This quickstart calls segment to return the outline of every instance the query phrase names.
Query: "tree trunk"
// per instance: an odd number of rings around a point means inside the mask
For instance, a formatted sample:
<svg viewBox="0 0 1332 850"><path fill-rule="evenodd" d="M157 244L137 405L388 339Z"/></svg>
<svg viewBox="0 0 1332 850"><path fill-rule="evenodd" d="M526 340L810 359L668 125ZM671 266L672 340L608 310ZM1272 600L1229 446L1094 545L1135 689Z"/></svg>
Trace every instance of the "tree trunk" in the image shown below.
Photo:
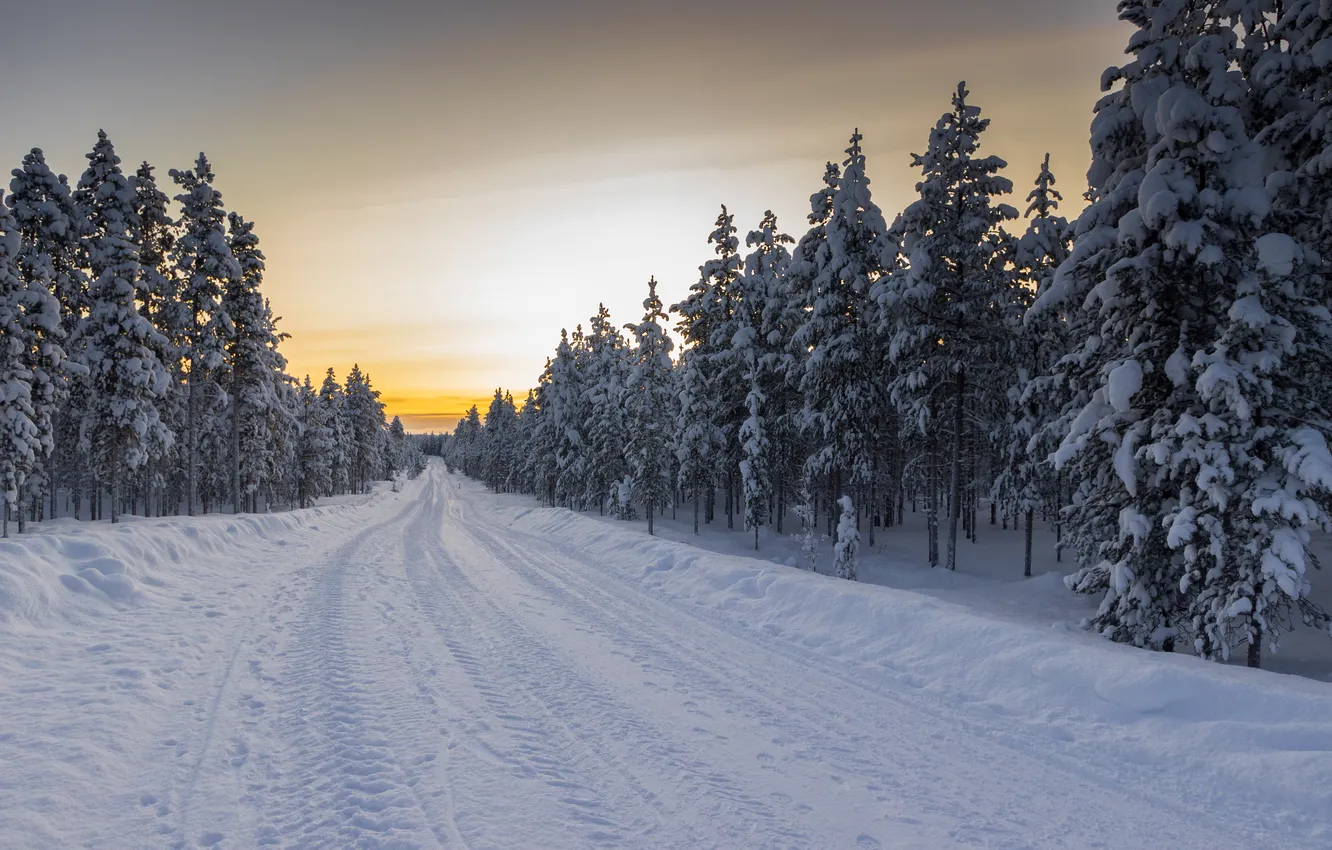
<svg viewBox="0 0 1332 850"><path fill-rule="evenodd" d="M699 532L700 504L700 494L697 482L695 482L693 490L693 534L698 536Z"/></svg>
<svg viewBox="0 0 1332 850"><path fill-rule="evenodd" d="M951 453L951 475L949 497L949 519L948 546L946 566L950 571L956 571L957 537L961 505L960 495L961 471L960 467L962 435L964 416L963 404L965 387L965 374L958 370L956 377L954 412L954 430Z"/></svg>
<svg viewBox="0 0 1332 850"><path fill-rule="evenodd" d="M1260 634L1250 641L1247 654L1247 666L1251 668L1257 669L1261 668L1261 659L1262 635Z"/></svg>
<svg viewBox="0 0 1332 850"><path fill-rule="evenodd" d="M110 478L109 482L110 496L111 523L116 525L119 521L119 492L120 476L118 450L113 448L110 466Z"/></svg>
<svg viewBox="0 0 1332 850"><path fill-rule="evenodd" d="M190 370L187 381L187 465L186 476L187 492L186 497L187 515L195 516L197 452L197 418L196 379L197 359L192 358Z"/></svg>
<svg viewBox="0 0 1332 850"><path fill-rule="evenodd" d="M1024 567L1024 577L1030 578L1032 574L1032 552L1033 530L1033 518L1034 510L1032 507L1028 507L1025 514L1025 544Z"/></svg>
<svg viewBox="0 0 1332 850"><path fill-rule="evenodd" d="M649 534L654 536L654 519L655 507L650 499L646 503L646 510Z"/></svg>
<svg viewBox="0 0 1332 850"><path fill-rule="evenodd" d="M233 515L241 512L241 501L240 450L240 407L233 380L233 393L232 398L230 446L231 456L231 488L233 496Z"/></svg>

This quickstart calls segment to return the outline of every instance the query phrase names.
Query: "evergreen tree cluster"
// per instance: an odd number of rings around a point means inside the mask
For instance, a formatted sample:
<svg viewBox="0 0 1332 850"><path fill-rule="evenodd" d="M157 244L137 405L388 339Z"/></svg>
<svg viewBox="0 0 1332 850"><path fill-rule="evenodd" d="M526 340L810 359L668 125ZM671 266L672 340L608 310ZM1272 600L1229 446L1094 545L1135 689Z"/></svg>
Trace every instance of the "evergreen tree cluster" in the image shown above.
<svg viewBox="0 0 1332 850"><path fill-rule="evenodd" d="M1032 518L1042 515L1079 560L1068 586L1103 600L1089 626L1115 641L1167 651L1181 642L1203 658L1222 659L1244 646L1251 665L1297 621L1327 629L1329 616L1310 602L1311 532L1332 530L1332 455L1328 450L1332 345L1332 106L1332 7L1324 0L1120 0L1119 17L1133 27L1126 63L1105 73L1093 123L1085 210L1071 223L1059 214L1062 198L1046 156L1020 215L1004 161L983 151L988 122L961 84L914 161L918 198L890 223L874 203L858 130L838 163L828 163L800 239L785 235L770 212L741 243L732 216L723 206L707 240L713 252L685 299L670 309L681 346L675 356L653 280L641 322L617 330L603 307L584 330L566 333L523 405L498 389L484 419L475 407L440 448L451 464L497 490L535 494L551 505L647 518L688 505L694 521L758 530L795 512L810 561L820 516L834 547L837 574L853 579L860 534L901 525L907 501L926 507L929 564L957 568L959 532L975 541L983 501L993 523L1025 525L1029 576Z"/></svg>
<svg viewBox="0 0 1332 850"><path fill-rule="evenodd" d="M252 223L224 208L211 166L202 153L191 169L169 172L177 192L175 209L147 162L128 174L106 133L100 132L76 185L51 170L36 147L13 172L8 194L0 197L0 498L5 536L13 519L22 534L28 522L59 516L118 519L121 512L151 514L260 510L274 503L307 505L315 496L364 491L370 481L423 468L422 454L396 420L390 427L369 378L354 367L343 387L330 370L320 390L289 377L279 345L286 338L261 291L265 261Z"/></svg>

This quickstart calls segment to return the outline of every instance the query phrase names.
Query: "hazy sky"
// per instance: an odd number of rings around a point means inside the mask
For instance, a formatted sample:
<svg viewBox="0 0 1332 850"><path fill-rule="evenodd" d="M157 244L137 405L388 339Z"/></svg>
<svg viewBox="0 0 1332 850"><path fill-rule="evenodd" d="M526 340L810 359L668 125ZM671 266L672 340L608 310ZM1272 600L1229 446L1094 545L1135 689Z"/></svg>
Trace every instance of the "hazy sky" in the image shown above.
<svg viewBox="0 0 1332 850"><path fill-rule="evenodd" d="M269 263L265 289L292 338L284 348L295 375L361 365L410 428L440 427L501 384L520 392L533 384L561 329L585 321L603 300L620 324L638 319L648 277L655 273L667 305L684 296L711 250L705 241L722 202L735 212L741 238L770 207L786 230L798 236L827 159L840 160L853 127L862 130L875 197L889 219L909 201L916 178L909 165L960 79L993 121L984 146L1009 160L1009 174L1024 196L1046 150L1075 210L1088 161L1087 132L1101 71L1119 58L1128 32L1115 21L1113 0L851 0L825 5L795 0L756 2L470 2L295 0L45 0L36 4L1 0L0 164L12 169L29 147L42 146L52 166L77 180L99 128L105 128L125 162L152 161L161 176L207 151L227 206L254 220Z"/></svg>

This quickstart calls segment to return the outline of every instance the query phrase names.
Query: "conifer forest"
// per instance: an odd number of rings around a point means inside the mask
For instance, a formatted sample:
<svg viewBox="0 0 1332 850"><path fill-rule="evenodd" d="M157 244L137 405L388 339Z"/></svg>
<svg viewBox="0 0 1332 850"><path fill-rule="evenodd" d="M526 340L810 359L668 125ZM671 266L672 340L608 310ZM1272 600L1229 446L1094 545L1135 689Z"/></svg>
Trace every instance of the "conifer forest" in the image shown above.
<svg viewBox="0 0 1332 850"><path fill-rule="evenodd" d="M498 389L484 414L474 407L441 449L452 464L498 491L534 494L547 504L630 517L684 510L693 521L755 531L799 517L804 534L818 528L836 541L837 574L854 579L858 541L892 533L910 504L927 514L929 565L955 569L959 543L985 522L1025 525L1029 576L1033 518L1054 524L1061 548L1080 566L1067 585L1102 601L1089 627L1117 642L1223 660L1242 650L1251 666L1297 624L1328 630L1328 614L1308 598L1317 566L1309 535L1329 529L1332 488L1328 379L1332 362L1332 70L1332 18L1321 0L1187 2L1120 2L1120 18L1134 27L1124 64L1106 71L1091 127L1088 185L1057 183L1048 162L1011 164L985 152L989 121L963 82L933 128L920 127L917 199L896 215L876 207L859 131L813 185L807 221L737 223L723 205L706 242L711 252L687 298L666 308L649 280L642 315L621 327L603 308L561 339L526 398Z"/></svg>

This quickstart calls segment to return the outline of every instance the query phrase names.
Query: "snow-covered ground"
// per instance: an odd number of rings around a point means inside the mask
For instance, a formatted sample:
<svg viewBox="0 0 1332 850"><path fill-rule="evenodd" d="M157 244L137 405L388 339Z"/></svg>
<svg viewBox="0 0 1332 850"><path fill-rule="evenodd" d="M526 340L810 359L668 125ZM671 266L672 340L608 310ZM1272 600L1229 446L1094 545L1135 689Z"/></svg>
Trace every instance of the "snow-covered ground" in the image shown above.
<svg viewBox="0 0 1332 850"><path fill-rule="evenodd" d="M590 518L493 495L435 466L401 493L278 515L132 521L121 526L56 523L0 545L0 848L197 846L558 848L855 847L1191 848L1332 846L1332 684L1134 651L1064 627L1077 611L1038 620L985 591L982 578L902 579L892 588L843 582L736 555L716 554ZM1056 600L1054 581L1039 578L1028 585Z"/></svg>
<svg viewBox="0 0 1332 850"><path fill-rule="evenodd" d="M868 547L869 527L862 522L859 556L859 581L918 592L993 616L1043 627L1074 628L1096 611L1100 598L1075 595L1064 588L1063 577L1076 569L1072 552L1065 551L1062 562L1056 558L1055 531L1037 518L1033 538L1033 579L1022 578L1024 538L1019 527L988 524L988 506L982 505L976 542L960 540L957 572L927 567L927 541L924 511L913 512L908 502L902 526L875 529L875 546ZM720 514L712 524L700 523L700 535L693 534L691 505L683 505L674 516L669 509L654 522L658 536L724 554L753 557L774 563L796 566L803 565L800 544L791 530L799 530L799 520L791 513L786 516L783 535L768 527L761 529L759 550L755 552L753 532L739 530L743 520L737 516L737 529L727 531L725 516ZM1265 647L1262 664L1268 669L1332 682L1332 637L1326 632L1301 626L1283 638L1276 653ZM1332 571L1313 571L1313 601L1332 611ZM1315 531L1312 547L1321 564L1332 564L1332 537ZM832 544L825 536L820 542L816 568L823 574L832 573ZM503 496L510 505L534 505L529 497ZM625 523L592 512L585 515L623 527ZM645 519L630 524L646 534ZM1183 640L1176 651L1182 654L1192 654ZM1231 663L1245 663L1242 647Z"/></svg>

